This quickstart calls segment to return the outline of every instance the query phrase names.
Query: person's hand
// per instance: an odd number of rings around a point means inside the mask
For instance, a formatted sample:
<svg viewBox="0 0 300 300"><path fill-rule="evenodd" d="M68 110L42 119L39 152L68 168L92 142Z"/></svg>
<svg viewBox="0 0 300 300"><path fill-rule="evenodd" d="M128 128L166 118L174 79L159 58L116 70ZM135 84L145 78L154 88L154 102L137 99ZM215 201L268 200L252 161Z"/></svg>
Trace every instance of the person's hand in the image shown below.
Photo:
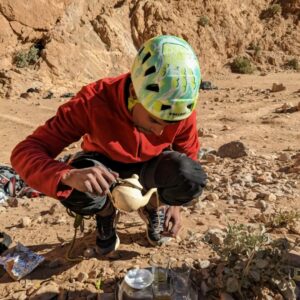
<svg viewBox="0 0 300 300"><path fill-rule="evenodd" d="M182 226L181 223L181 221L180 206L169 206L166 210L165 218L164 229L167 234L171 236L176 237L178 233Z"/></svg>
<svg viewBox="0 0 300 300"><path fill-rule="evenodd" d="M103 165L96 166L80 169L72 169L62 177L61 182L65 185L69 186L79 191L84 192L88 192L93 194L97 194L103 197L109 190L110 185L115 182L118 177L117 173L109 170Z"/></svg>

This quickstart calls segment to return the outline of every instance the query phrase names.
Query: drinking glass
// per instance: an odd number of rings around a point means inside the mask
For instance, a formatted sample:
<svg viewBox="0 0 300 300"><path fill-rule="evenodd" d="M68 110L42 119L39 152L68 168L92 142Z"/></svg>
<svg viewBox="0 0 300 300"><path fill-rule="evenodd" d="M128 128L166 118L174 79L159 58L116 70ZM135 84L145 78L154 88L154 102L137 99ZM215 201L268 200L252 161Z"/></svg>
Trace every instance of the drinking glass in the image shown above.
<svg viewBox="0 0 300 300"><path fill-rule="evenodd" d="M150 260L150 264L151 266L154 279L153 280L152 287L154 298L154 300L171 300L171 293L172 293L171 289L171 285L170 281L168 277L169 273L169 258L168 256L161 253L156 253L151 256Z"/></svg>
<svg viewBox="0 0 300 300"><path fill-rule="evenodd" d="M176 261L172 261L170 265L170 274L172 286L172 300L189 300L190 298L190 292L189 294L190 286L190 275L191 267L188 263L184 262Z"/></svg>

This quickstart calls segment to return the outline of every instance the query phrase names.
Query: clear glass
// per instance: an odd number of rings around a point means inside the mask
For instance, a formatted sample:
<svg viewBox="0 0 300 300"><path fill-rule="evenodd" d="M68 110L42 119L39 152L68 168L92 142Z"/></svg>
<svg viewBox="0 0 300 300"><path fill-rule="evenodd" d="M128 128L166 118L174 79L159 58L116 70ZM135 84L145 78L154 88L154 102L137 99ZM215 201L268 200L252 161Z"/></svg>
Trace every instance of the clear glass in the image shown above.
<svg viewBox="0 0 300 300"><path fill-rule="evenodd" d="M172 300L190 300L190 276L191 266L185 262L176 261L172 261L170 265L170 276L172 284L173 289L172 294Z"/></svg>
<svg viewBox="0 0 300 300"><path fill-rule="evenodd" d="M171 296L172 292L171 281L170 283L169 276L169 257L165 255L160 253L157 253L152 255L150 259L150 263L153 275L153 279L152 288L153 292L154 300L172 300Z"/></svg>

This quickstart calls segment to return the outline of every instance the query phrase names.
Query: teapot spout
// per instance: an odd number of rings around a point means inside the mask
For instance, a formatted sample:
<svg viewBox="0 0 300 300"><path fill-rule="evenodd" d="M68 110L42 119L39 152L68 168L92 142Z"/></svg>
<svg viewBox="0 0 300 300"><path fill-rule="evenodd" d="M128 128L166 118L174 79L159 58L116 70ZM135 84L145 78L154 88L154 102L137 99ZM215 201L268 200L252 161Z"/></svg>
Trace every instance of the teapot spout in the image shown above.
<svg viewBox="0 0 300 300"><path fill-rule="evenodd" d="M147 204L148 203L150 199L154 192L155 193L157 190L157 188L151 188L143 197L143 204L144 204L143 206Z"/></svg>

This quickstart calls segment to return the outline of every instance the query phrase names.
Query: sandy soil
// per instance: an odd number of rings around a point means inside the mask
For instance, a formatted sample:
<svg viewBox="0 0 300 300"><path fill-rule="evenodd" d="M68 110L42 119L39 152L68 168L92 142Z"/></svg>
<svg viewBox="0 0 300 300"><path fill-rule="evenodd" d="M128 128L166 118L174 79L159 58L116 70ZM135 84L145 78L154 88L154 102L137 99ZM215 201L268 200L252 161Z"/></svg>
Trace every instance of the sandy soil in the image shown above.
<svg viewBox="0 0 300 300"><path fill-rule="evenodd" d="M9 206L0 212L0 229L11 235L15 244L19 242L27 246L32 250L45 256L46 260L33 272L22 280L15 282L6 274L0 278L0 299L28 299L39 290L50 282L57 288L61 288L61 299L93 299L98 292L95 286L96 279L101 277L104 281L103 289L107 292L114 290L114 278L123 275L125 270L133 266L147 266L150 254L159 251L172 257L180 255L185 258L198 259L208 259L212 252L208 246L201 241L202 234L209 228L224 228L229 220L248 223L252 217L260 211L250 200L245 204L232 206L226 199L226 191L223 191L224 197L207 202L208 206L197 209L186 208L183 210L184 226L179 239L162 248L156 249L149 246L144 235L144 225L135 213L121 216L118 229L121 240L120 250L113 259L92 257L81 262L68 262L64 258L73 235L73 219L67 215L62 205L57 201L49 198L19 199L16 207ZM277 73L264 76L254 75L220 75L215 78L205 78L217 86L219 90L201 91L198 109L198 126L204 130L204 136L200 137L202 148L217 148L225 143L236 140L243 142L251 151L251 156L270 161L270 165L277 173L278 169L276 157L282 153L295 154L300 152L300 110L293 113L275 113L285 102L295 106L300 102L300 73ZM0 163L9 164L10 153L15 144L26 136L55 113L57 107L65 100L61 98L41 99L37 93L28 98L0 99ZM85 249L93 247L95 238L95 221L91 219L86 221L85 232L79 235L76 242L75 255L82 255ZM294 182L291 194L287 197L282 197L272 206L298 209L300 204L300 173L291 175ZM274 93L270 91L274 82L283 83L287 90ZM208 162L203 162L210 176L222 161L217 160L212 166ZM80 145L78 143L65 150L62 155L79 150ZM32 223L22 228L21 221L23 217L29 217ZM243 158L234 163L243 169ZM80 273L88 273L88 278L80 280ZM208 189L200 199L204 199L212 190ZM192 235L194 242L189 243ZM282 165L292 163L288 161ZM223 212L219 215L216 211ZM292 233L291 238L296 237Z"/></svg>

